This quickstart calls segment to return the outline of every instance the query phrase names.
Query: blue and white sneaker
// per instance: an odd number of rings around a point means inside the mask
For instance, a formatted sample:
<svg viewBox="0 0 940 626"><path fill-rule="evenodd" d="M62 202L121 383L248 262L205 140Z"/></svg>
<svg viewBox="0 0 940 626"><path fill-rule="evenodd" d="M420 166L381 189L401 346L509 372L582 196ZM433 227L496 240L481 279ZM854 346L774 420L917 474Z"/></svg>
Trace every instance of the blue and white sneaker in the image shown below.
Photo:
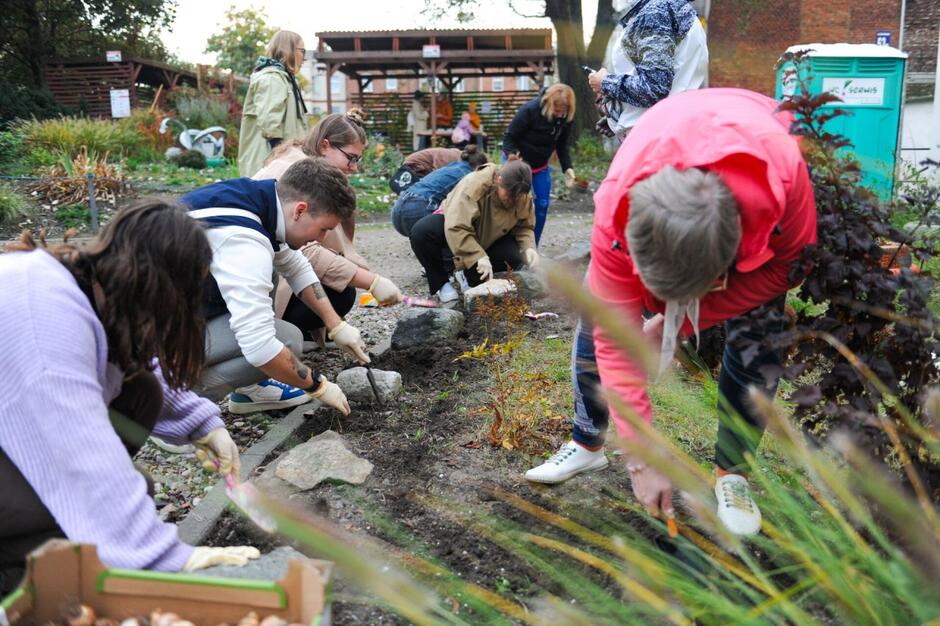
<svg viewBox="0 0 940 626"><path fill-rule="evenodd" d="M272 379L268 379L259 383L239 388L230 394L228 400L228 411L233 414L246 414L269 410L285 409L300 405L310 401L311 397L302 390Z"/></svg>

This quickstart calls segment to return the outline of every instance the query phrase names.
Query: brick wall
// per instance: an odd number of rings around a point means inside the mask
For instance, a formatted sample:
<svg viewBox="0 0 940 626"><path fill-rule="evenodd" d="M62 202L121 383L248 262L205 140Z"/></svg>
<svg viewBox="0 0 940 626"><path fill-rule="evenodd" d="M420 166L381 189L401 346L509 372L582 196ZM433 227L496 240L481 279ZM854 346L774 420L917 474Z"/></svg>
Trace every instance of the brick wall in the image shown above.
<svg viewBox="0 0 940 626"><path fill-rule="evenodd" d="M874 43L876 31L885 30L892 31L892 44L897 45L900 16L900 0L713 0L708 27L711 86L743 86L772 96L775 83L774 65L781 54L791 45L802 43ZM936 27L940 4L937 0L908 0L908 23L915 19L910 14L916 14L918 23L925 21L920 30L929 30L928 24L934 25L934 50L932 59L936 58Z"/></svg>
<svg viewBox="0 0 940 626"><path fill-rule="evenodd" d="M937 60L938 39L940 28L940 0L907 0L904 48L909 55L908 70L912 72L935 72Z"/></svg>

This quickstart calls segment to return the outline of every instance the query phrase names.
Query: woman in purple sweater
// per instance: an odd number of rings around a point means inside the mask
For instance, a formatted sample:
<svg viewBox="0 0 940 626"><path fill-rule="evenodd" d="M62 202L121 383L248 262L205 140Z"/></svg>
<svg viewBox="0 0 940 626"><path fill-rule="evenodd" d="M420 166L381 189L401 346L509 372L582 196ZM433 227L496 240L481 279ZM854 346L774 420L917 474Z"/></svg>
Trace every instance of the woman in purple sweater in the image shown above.
<svg viewBox="0 0 940 626"><path fill-rule="evenodd" d="M186 572L216 564L242 564L259 554L255 547L197 548L181 543L175 526L159 520L144 476L135 469L131 458L151 433L176 444L191 441L202 451L201 457L224 472L239 471L238 452L213 403L187 390L198 380L204 362L202 288L211 258L208 242L198 223L175 205L150 200L118 212L98 239L81 248L65 245L52 250L37 250L30 239L16 246L17 251L0 256L0 385L5 390L0 403L0 594L18 584L26 555L49 537L64 537L78 543L96 544L101 561L112 567Z"/></svg>

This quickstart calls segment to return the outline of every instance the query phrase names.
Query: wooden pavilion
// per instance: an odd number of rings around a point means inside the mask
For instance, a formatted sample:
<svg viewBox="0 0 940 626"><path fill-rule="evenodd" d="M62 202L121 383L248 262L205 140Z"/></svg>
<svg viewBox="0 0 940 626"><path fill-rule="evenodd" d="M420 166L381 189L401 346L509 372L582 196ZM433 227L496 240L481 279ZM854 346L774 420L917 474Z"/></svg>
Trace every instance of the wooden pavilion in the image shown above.
<svg viewBox="0 0 940 626"><path fill-rule="evenodd" d="M358 83L358 103L363 106L366 100L363 90L376 78L427 78L431 93L429 119L436 119L436 84L438 79L450 93L459 82L468 77L530 76L536 85L541 85L545 76L552 73L555 53L552 47L552 30L547 29L463 30L459 29L340 32L317 32L319 43L314 58L325 67L327 110L332 110L331 76L338 70Z"/></svg>
<svg viewBox="0 0 940 626"><path fill-rule="evenodd" d="M124 57L119 61L108 61L103 58L61 58L47 61L44 68L47 86L57 102L63 106L75 109L84 108L91 117L111 117L111 89L128 89L131 108L149 105L156 100L158 105L174 87L185 84L195 87L199 81L195 72L156 61L134 57Z"/></svg>

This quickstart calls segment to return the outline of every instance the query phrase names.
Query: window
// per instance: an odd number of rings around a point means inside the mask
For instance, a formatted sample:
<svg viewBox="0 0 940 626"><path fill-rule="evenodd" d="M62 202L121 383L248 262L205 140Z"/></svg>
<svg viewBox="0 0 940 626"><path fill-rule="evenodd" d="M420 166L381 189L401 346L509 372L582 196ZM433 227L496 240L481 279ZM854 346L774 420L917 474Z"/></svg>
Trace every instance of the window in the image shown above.
<svg viewBox="0 0 940 626"><path fill-rule="evenodd" d="M398 87L398 78L386 78L385 83L386 91L390 92L397 91Z"/></svg>
<svg viewBox="0 0 940 626"><path fill-rule="evenodd" d="M531 79L527 76L524 75L517 78L517 89L521 91L527 91L531 89L530 80Z"/></svg>
<svg viewBox="0 0 940 626"><path fill-rule="evenodd" d="M455 84L453 89L453 93L465 93L465 79L461 79Z"/></svg>
<svg viewBox="0 0 940 626"><path fill-rule="evenodd" d="M330 83L331 91L334 95L338 93L344 93L345 75L338 73L334 73L330 79Z"/></svg>
<svg viewBox="0 0 940 626"><path fill-rule="evenodd" d="M504 77L494 77L492 80L492 92L500 92L504 91Z"/></svg>
<svg viewBox="0 0 940 626"><path fill-rule="evenodd" d="M363 86L362 91L364 93L373 93L374 91L374 80L370 80Z"/></svg>

